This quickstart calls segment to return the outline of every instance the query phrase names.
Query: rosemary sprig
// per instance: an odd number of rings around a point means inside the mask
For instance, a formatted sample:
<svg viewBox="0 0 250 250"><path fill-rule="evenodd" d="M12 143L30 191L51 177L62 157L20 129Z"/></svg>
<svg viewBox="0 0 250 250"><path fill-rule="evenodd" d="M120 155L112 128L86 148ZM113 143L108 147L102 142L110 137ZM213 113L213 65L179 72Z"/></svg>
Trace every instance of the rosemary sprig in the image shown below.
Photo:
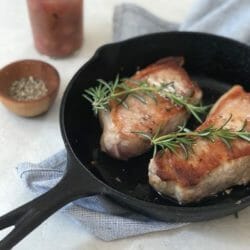
<svg viewBox="0 0 250 250"><path fill-rule="evenodd" d="M150 97L156 100L155 92L156 93L158 92L154 86L150 86L147 82L143 81L137 81L136 86L130 86L126 83L126 79L120 80L118 75L114 81L108 82L100 79L98 80L99 84L98 86L90 88L84 91L87 93L82 96L87 99L92 105L93 111L97 115L99 111L104 110L106 111L111 110L109 104L111 100L114 100L128 109L129 108L126 102L127 97L130 95L137 99L146 105L145 95Z"/></svg>
<svg viewBox="0 0 250 250"><path fill-rule="evenodd" d="M200 116L201 115L207 112L207 110L213 105L209 105L203 106L201 104L196 106L188 102L187 101L183 96L177 95L174 93L168 92L164 92L165 96L170 99L173 103L177 104L177 105L185 107L185 109L191 113L196 119L198 121L201 123L202 123L202 120Z"/></svg>
<svg viewBox="0 0 250 250"><path fill-rule="evenodd" d="M158 150L168 150L172 153L176 153L178 148L182 150L186 158L188 158L190 152L197 139L200 138L206 139L212 142L216 140L220 140L231 150L231 142L236 139L241 139L250 142L250 132L245 130L247 124L246 120L243 124L242 128L236 131L226 128L226 126L232 117L231 115L228 120L220 127L217 128L212 125L202 130L192 131L188 129L184 126L180 127L177 132L171 133L161 136L159 136L159 130L153 137L148 134L143 132L132 132L143 136L150 141L154 148L153 157Z"/></svg>
<svg viewBox="0 0 250 250"><path fill-rule="evenodd" d="M115 80L116 81L107 82L103 80L98 80L99 84L98 86L87 89L83 95L92 105L93 111L97 115L99 111L103 110L107 111L110 110L110 101L113 100L122 105L128 109L128 105L126 102L127 97L131 96L137 99L142 103L147 104L146 97L150 97L156 101L157 99L156 93L164 97L169 99L176 105L183 107L188 111L201 123L202 121L200 115L205 113L211 105L208 106L194 105L188 102L188 99L176 93L173 86L173 82L167 83L163 83L158 86L154 85L150 85L147 81L128 80L136 84L132 85L128 85L125 79L119 79L118 75Z"/></svg>

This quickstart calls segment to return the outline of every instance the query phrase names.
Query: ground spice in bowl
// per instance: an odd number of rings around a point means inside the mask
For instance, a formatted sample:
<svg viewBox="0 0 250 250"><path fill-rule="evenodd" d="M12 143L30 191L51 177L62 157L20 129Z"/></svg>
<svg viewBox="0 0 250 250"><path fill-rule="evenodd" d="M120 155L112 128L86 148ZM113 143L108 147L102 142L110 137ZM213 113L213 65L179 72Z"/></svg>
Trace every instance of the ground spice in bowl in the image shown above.
<svg viewBox="0 0 250 250"><path fill-rule="evenodd" d="M29 78L22 78L19 80L14 81L10 86L9 91L9 95L14 99L21 101L35 100L39 99L43 97L47 94L48 90L44 82L45 81L39 80L41 79L36 79L32 76L27 77Z"/></svg>

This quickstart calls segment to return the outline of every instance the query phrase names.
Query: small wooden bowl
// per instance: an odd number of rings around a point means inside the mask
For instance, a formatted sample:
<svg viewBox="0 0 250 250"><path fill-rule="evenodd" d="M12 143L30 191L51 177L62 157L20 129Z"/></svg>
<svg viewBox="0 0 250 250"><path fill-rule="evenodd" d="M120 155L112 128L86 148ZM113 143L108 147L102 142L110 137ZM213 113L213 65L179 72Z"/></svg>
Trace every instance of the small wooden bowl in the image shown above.
<svg viewBox="0 0 250 250"><path fill-rule="evenodd" d="M0 70L0 99L2 103L6 106L6 108L18 115L26 117L31 117L39 115L47 111L51 105L54 101L58 92L59 87L60 83L60 78L58 73L56 69L52 66L47 63L41 61L35 60L22 60L10 64L6 66ZM35 100L20 101L15 99L9 95L9 89L12 83L17 80L30 77L31 76L37 79L43 80L48 90L45 96Z"/></svg>

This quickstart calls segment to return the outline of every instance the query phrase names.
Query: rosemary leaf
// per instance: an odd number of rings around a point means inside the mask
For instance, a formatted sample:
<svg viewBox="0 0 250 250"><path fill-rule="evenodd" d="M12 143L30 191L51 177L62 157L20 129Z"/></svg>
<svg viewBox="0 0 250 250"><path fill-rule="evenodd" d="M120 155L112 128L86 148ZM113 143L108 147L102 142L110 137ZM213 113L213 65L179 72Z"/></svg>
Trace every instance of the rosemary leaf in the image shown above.
<svg viewBox="0 0 250 250"><path fill-rule="evenodd" d="M132 96L144 104L148 104L147 103L144 97L139 95L140 94L131 94L131 96Z"/></svg>
<svg viewBox="0 0 250 250"><path fill-rule="evenodd" d="M240 138L246 141L250 142L250 135L248 134L242 134L242 133L238 135Z"/></svg>

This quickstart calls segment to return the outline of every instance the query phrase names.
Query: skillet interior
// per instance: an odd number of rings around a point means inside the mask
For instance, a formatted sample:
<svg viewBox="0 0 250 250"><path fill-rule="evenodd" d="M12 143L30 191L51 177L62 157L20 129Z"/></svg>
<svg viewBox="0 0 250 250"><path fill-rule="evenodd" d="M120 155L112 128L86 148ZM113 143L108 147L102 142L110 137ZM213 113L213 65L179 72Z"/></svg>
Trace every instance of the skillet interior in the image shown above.
<svg viewBox="0 0 250 250"><path fill-rule="evenodd" d="M250 91L250 49L246 46L230 40L214 36L204 34L179 32L171 32L146 36L115 44L107 45L98 50L94 57L84 66L80 69L71 82L67 89L64 110L64 120L66 137L74 152L77 157L91 172L105 183L120 192L147 202L167 206L180 206L170 199L164 199L160 196L148 185L147 168L152 152L125 162L115 160L100 152L99 146L99 142L101 131L98 120L93 114L91 106L82 96L83 90L96 84L96 79L101 78L107 80L113 80L118 72L120 76L125 77L132 75L138 68L142 68L147 65L165 56L184 56L185 60L185 67L192 79L196 80L203 89L204 97L204 103L212 103L235 83L241 84L248 91ZM202 207L212 205L229 204L233 204L242 198L249 197L250 193L250 187L237 187L228 195L220 194L216 197L212 197L195 204L190 204L187 206L196 207ZM194 129L197 125L193 120L189 120L189 127Z"/></svg>

